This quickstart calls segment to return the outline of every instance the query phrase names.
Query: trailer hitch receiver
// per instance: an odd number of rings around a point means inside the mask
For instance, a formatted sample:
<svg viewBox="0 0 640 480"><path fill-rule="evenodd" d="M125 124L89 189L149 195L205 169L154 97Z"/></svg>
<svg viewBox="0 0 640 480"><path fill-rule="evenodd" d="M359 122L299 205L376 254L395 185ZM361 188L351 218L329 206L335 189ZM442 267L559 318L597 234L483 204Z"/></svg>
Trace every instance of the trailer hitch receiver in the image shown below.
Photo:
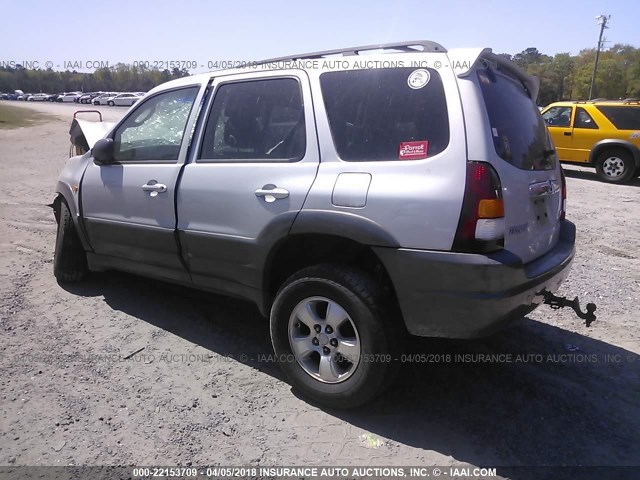
<svg viewBox="0 0 640 480"><path fill-rule="evenodd" d="M540 293L544 299L544 303L548 305L553 309L558 309L566 307L569 307L573 309L578 317L584 320L587 327L590 327L591 323L595 321L596 317L594 313L597 307L594 303L588 303L586 306L586 313L582 312L579 303L578 297L576 297L572 300L569 300L565 297L559 297L550 292L545 289Z"/></svg>

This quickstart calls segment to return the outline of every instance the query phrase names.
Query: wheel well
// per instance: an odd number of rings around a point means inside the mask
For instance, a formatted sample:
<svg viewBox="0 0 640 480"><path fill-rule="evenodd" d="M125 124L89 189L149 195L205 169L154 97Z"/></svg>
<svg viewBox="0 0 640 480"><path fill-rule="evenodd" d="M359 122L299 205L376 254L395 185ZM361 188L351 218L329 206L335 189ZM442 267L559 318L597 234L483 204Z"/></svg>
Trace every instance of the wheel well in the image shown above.
<svg viewBox="0 0 640 480"><path fill-rule="evenodd" d="M628 153L635 162L637 166L640 166L640 157L630 146L623 143L605 143L595 147L592 151L591 155L590 162L595 165L597 163L598 159L604 152L612 150L622 150Z"/></svg>
<svg viewBox="0 0 640 480"><path fill-rule="evenodd" d="M304 268L322 263L339 263L356 266L370 274L382 287L386 295L396 303L397 301L391 280L386 269L380 260L370 247L347 238L333 235L302 234L289 236L275 247L265 263L264 278L264 312L268 313L272 303L279 289L285 280L296 272Z"/></svg>

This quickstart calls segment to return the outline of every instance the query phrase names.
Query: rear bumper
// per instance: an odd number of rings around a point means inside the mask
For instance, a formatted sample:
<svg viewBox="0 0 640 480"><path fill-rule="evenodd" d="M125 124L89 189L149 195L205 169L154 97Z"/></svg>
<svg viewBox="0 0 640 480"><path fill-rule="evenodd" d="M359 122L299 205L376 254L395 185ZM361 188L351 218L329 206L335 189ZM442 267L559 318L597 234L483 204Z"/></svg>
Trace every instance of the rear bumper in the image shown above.
<svg viewBox="0 0 640 480"><path fill-rule="evenodd" d="M405 249L374 248L389 273L395 289L407 329L412 335L457 338L469 338L486 336L535 309L543 300L539 293L545 289L554 293L568 275L575 251L575 225L563 220L559 240L552 250L534 261L524 265L518 257L506 251L485 255Z"/></svg>

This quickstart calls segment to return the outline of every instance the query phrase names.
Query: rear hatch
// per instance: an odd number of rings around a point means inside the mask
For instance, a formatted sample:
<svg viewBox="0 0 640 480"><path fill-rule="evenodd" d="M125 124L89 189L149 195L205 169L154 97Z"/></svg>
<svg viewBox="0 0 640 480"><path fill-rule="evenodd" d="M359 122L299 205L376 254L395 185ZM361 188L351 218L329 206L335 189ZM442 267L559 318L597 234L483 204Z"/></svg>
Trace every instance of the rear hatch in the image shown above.
<svg viewBox="0 0 640 480"><path fill-rule="evenodd" d="M468 79L477 82L488 118L484 133L486 158L472 159L489 162L497 172L501 182L504 201L504 248L520 257L525 264L547 253L558 241L563 204L562 193L562 175L559 163L556 157L554 147L533 96L537 95L537 85L532 79L510 62L490 54L468 73ZM468 124L466 128L475 128Z"/></svg>

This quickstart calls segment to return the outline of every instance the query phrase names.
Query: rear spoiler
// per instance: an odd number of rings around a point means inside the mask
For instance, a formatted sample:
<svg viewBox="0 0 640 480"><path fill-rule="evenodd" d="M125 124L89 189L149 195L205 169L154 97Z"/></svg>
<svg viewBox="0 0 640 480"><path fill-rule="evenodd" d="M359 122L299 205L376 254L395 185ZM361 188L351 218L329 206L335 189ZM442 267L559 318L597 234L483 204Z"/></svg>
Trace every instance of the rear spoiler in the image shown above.
<svg viewBox="0 0 640 480"><path fill-rule="evenodd" d="M490 48L471 48L469 49L452 49L448 51L447 55L454 72L459 78L463 78L470 74L479 63L483 62L487 62L500 70L504 71L517 78L523 83L529 92L534 103L538 97L540 82L538 78L528 74L520 67L510 60L502 56L494 54Z"/></svg>

